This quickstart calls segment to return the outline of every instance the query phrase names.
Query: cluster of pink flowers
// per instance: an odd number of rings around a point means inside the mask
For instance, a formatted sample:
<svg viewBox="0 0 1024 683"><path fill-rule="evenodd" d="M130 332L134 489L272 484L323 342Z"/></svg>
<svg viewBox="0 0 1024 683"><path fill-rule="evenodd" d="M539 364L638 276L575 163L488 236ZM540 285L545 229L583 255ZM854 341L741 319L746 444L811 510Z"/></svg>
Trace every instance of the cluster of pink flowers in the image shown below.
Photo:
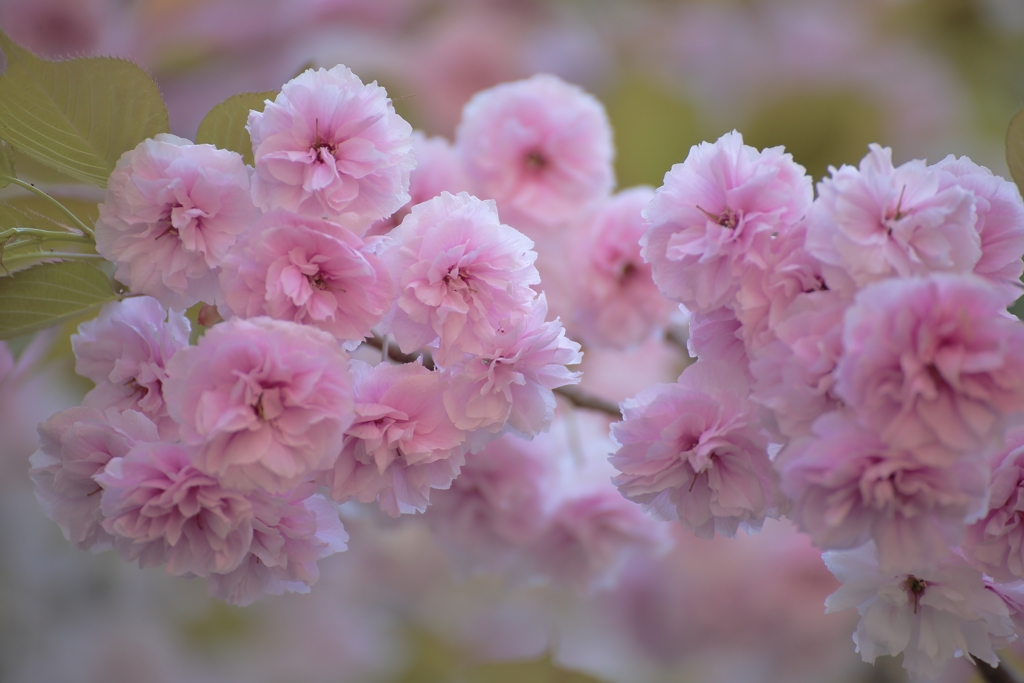
<svg viewBox="0 0 1024 683"><path fill-rule="evenodd" d="M548 321L531 239L499 220L497 206L465 192L462 161L451 156L452 146L414 135L377 84L365 85L344 66L305 72L285 85L275 100L248 117L256 168L247 167L238 154L163 134L124 154L111 176L96 228L98 250L111 261L132 295L107 306L72 337L77 372L97 384L81 405L55 415L41 425L42 448L31 458L38 499L74 545L97 552L113 546L124 559L176 575L205 577L211 595L245 605L266 593L303 592L317 579L317 560L347 547L338 505L347 501L374 502L389 516L425 511L433 490L450 488L470 453L508 432L528 439L549 428L555 414L554 388L579 382L580 345L567 338L559 320ZM372 336L387 351L389 335L397 355L423 355L413 362L368 364L379 351L350 356ZM554 78L537 82L582 100L597 123L606 122L596 101ZM184 309L202 303L205 329L194 343ZM424 150L424 164L412 178L415 147ZM610 178L610 151L598 173Z"/></svg>
<svg viewBox="0 0 1024 683"><path fill-rule="evenodd" d="M844 585L827 603L830 611L856 606L863 617L854 640L865 661L902 652L908 671L934 677L954 655L999 663L993 649L1014 640L1024 562L1019 525L1024 513L1020 453L1024 435L1014 427L1024 415L1024 325L1005 310L1020 293L1024 236L1024 204L1014 186L964 158L893 165L890 150L874 145L858 167L843 166L819 183L815 199L810 178L781 148L756 151L735 132L694 147L686 161L673 167L644 211L643 253L663 294L690 310L690 350L698 358L673 384L651 387L623 404L624 421L612 426L619 448L612 458L621 492L659 517L678 520L699 535L733 535L738 528L758 528L767 517L788 516L824 550L827 564Z"/></svg>

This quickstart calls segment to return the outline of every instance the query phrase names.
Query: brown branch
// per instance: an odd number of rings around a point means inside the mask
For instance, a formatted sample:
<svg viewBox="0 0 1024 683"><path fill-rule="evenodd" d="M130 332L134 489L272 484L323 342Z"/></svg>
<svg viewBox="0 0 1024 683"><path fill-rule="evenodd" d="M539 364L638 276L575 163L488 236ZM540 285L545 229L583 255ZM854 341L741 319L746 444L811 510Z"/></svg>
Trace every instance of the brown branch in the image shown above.
<svg viewBox="0 0 1024 683"><path fill-rule="evenodd" d="M617 405L610 401L587 393L574 386L564 386L553 390L555 394L561 396L577 407L605 413L616 419L622 419L622 415ZM432 358L429 352L424 351L417 354L405 354L394 344L388 344L387 355L389 359L397 363L410 363L421 359L424 367L433 370L435 366ZM364 343L379 350L384 350L384 340L375 334L373 337L366 339Z"/></svg>
<svg viewBox="0 0 1024 683"><path fill-rule="evenodd" d="M979 659L975 659L976 666L983 680L989 683L1018 683L1016 676L1010 671L1005 662L1001 662L998 667L992 667L987 663Z"/></svg>

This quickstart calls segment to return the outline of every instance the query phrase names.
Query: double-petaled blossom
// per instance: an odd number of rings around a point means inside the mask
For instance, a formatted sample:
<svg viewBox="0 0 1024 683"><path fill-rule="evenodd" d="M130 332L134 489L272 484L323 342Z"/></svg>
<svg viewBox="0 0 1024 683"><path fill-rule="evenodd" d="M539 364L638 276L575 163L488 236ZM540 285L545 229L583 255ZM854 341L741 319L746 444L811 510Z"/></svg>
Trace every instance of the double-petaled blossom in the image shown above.
<svg viewBox="0 0 1024 683"><path fill-rule="evenodd" d="M456 135L456 147L463 160L475 194L497 202L504 216L506 212L545 227L568 221L589 205L606 197L614 185L612 133L604 109L594 97L552 75L540 74L525 80L500 85L478 93L466 105Z"/></svg>
<svg viewBox="0 0 1024 683"><path fill-rule="evenodd" d="M741 135L733 130L714 143L705 143L692 147L686 161L673 166L643 214L649 229L642 241L644 258L653 266L653 278L666 297L682 303L692 311L704 313L730 303L738 288L739 277L749 265L764 266L764 251L768 249L773 235L791 230L806 213L812 201L811 181L803 168L779 147L759 151L743 144Z"/></svg>
<svg viewBox="0 0 1024 683"><path fill-rule="evenodd" d="M267 103L262 112L250 112L247 127L251 136L255 162L252 192L256 204L262 209L282 208L316 217L325 215L359 231L364 231L375 221L389 216L408 201L409 173L415 165L411 141L412 127L396 113L384 89L375 83L366 85L345 66L339 65L331 69L307 70L284 85L276 99Z"/></svg>
<svg viewBox="0 0 1024 683"><path fill-rule="evenodd" d="M989 490L988 513L967 530L962 549L967 558L988 575L999 581L1019 581L1024 579L1024 429L1018 426L1006 431L1004 448L992 459L993 470Z"/></svg>
<svg viewBox="0 0 1024 683"><path fill-rule="evenodd" d="M42 447L31 458L31 476L36 486L36 496L45 514L58 524L69 542L81 549L96 552L112 547L112 538L102 527L103 518L100 508L102 487L94 477L102 472L111 460L125 456L136 444L160 441L157 426L143 414L132 410L120 411L110 408L103 412L92 408L77 406L54 415L39 426Z"/></svg>
<svg viewBox="0 0 1024 683"><path fill-rule="evenodd" d="M850 290L849 280L858 287L887 277L921 275L933 272L970 272L981 258L974 194L945 178L943 173L916 159L894 168L890 150L873 144L858 168L844 165L818 184L818 197L808 215L806 247L811 254L836 270L825 273L830 288Z"/></svg>
<svg viewBox="0 0 1024 683"><path fill-rule="evenodd" d="M345 433L344 445L334 467L327 476L332 498L340 502L352 498L365 502L377 500L383 510L392 516L424 511L429 501L430 489L448 489L464 461L464 432L453 425L446 412L441 397L442 386L439 374L415 363L400 365L383 364L373 367L354 361L352 367L354 378L355 419Z"/></svg>
<svg viewBox="0 0 1024 683"><path fill-rule="evenodd" d="M334 223L277 209L264 215L229 255L220 277L226 308L236 315L244 317L265 316L318 327L341 340L358 342L371 334L371 329L390 308L393 298L393 287L390 275L368 244L351 231Z"/></svg>
<svg viewBox="0 0 1024 683"><path fill-rule="evenodd" d="M722 361L701 361L687 368L676 383L650 387L622 404L624 421L612 425L612 435L620 447L611 457L611 464L621 473L612 480L626 498L644 504L657 518L680 521L700 537L733 536L740 526L758 530L767 516L776 514L776 485L767 452L767 441L759 426L754 406L747 401L748 385L740 370Z"/></svg>
<svg viewBox="0 0 1024 683"><path fill-rule="evenodd" d="M1014 632L1007 605L1001 597L986 587L980 572L969 567L962 558L951 554L942 561L909 571L897 572L879 569L872 543L853 550L825 552L822 559L843 585L826 600L826 612L831 613L857 607L861 617L853 640L864 661L873 663L878 656L903 654L903 666L914 676L937 678L952 658L962 656L972 661L974 656L994 666L1000 664L992 646L1002 647Z"/></svg>
<svg viewBox="0 0 1024 683"><path fill-rule="evenodd" d="M97 318L81 324L77 334L71 336L76 372L97 384L83 399L83 404L102 410L111 407L121 410L136 410L144 413L159 426L165 436L174 437L178 428L168 416L163 397L163 383L166 379L166 363L179 349L189 346L190 323L181 312L166 311L156 299L149 297L134 297L104 305Z"/></svg>
<svg viewBox="0 0 1024 683"><path fill-rule="evenodd" d="M441 345L436 359L444 363L448 353L456 349L470 353L482 352L484 342L497 328L498 323L514 311L528 307L537 294L529 287L541 281L533 262L536 258L532 241L516 230L500 223L495 205L463 193L455 195L445 193L417 206L389 236L394 241L382 254L397 284L398 296L389 321L391 330L403 351L408 353L435 342Z"/></svg>
<svg viewBox="0 0 1024 683"><path fill-rule="evenodd" d="M843 331L843 352L836 365L836 392L865 425L877 430L885 441L899 447L969 453L979 453L999 443L1007 416L1024 410L1024 324L1004 312L1005 298L984 279L971 275L934 274L926 277L884 280L860 291L846 314Z"/></svg>
<svg viewBox="0 0 1024 683"><path fill-rule="evenodd" d="M188 447L175 443L140 443L122 457L113 459L95 479L103 488L101 507L104 529L113 536L115 547L125 561L138 560L140 567L154 567L165 563L168 574L205 576L232 571L240 565L252 541L252 507L245 495L222 486L216 478L201 472L193 466Z"/></svg>
<svg viewBox="0 0 1024 683"><path fill-rule="evenodd" d="M105 199L99 206L99 218L95 226L97 252L117 264L115 277L133 291L155 297L166 307L182 310L200 301L213 303L217 295L218 267L230 248L258 215L250 197L250 175L240 155L208 145L194 145L187 140L168 134L160 134L121 156L108 181Z"/></svg>
<svg viewBox="0 0 1024 683"><path fill-rule="evenodd" d="M217 476L225 485L245 491L261 488L273 493L283 493L316 473L332 466L341 447L343 434L353 418L352 390L347 355L329 334L305 325L259 317L250 319L232 319L210 328L197 345L179 351L167 365L168 377L164 386L169 413L181 426L181 438L186 444L197 447L193 460L201 471Z"/></svg>

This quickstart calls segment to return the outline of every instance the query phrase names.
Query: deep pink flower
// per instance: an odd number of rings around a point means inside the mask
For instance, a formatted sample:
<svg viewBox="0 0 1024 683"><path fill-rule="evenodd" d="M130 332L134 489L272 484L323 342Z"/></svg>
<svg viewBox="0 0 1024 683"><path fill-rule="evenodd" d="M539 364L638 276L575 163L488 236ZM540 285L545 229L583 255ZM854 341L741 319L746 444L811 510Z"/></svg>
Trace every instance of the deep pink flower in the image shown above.
<svg viewBox="0 0 1024 683"><path fill-rule="evenodd" d="M446 376L449 384L444 393L444 404L456 427L469 431L480 429L495 433L507 427L530 437L546 429L553 418L555 405L552 389L579 382L581 373L569 371L566 366L580 363L583 359L579 344L565 337L564 331L559 321L545 322L547 308L545 296L541 293L530 310L515 314L499 324L496 332L484 339L479 353L463 354L462 358L446 367Z"/></svg>
<svg viewBox="0 0 1024 683"><path fill-rule="evenodd" d="M256 169L253 181L253 196L257 205L264 210L280 208L316 217L325 215L362 232L374 221L389 216L408 201L409 173L415 165L411 142L412 129L406 121L397 115L384 89L374 83L365 86L346 66L338 65L331 69L307 70L284 85L276 99L261 112L250 112L247 128L251 135Z"/></svg>
<svg viewBox="0 0 1024 683"><path fill-rule="evenodd" d="M125 561L138 560L140 567L152 567L167 563L166 571L173 576L189 574L200 576L231 571L240 566L252 539L252 505L243 494L223 487L214 477L202 473L192 465L189 449L180 444L162 443L143 443L137 445L123 457L113 459L95 479L104 488L101 505L104 529L113 536L115 547Z"/></svg>
<svg viewBox="0 0 1024 683"><path fill-rule="evenodd" d="M395 241L382 255L397 283L398 298L390 323L390 328L403 351L409 353L440 339L441 351L437 360L444 362L446 352L456 348L471 353L482 351L482 343L510 313L528 306L537 294L529 287L541 281L533 262L536 258L532 241L514 229L500 223L493 202L485 202L464 193L457 195L443 194L414 207L409 215L389 236Z"/></svg>
<svg viewBox="0 0 1024 683"><path fill-rule="evenodd" d="M334 468L327 476L332 498L338 501L354 498L362 502L377 500L384 511L394 517L402 513L422 512L428 504L430 489L447 489L463 464L463 432L451 423L442 403L440 375L415 363L400 365L381 364L375 367L353 361L352 368L355 379L355 420L346 432L344 446Z"/></svg>
<svg viewBox="0 0 1024 683"><path fill-rule="evenodd" d="M794 502L792 517L801 529L809 534L818 546L825 549L850 549L874 539L880 566L887 570L908 571L927 562L940 560L962 537L967 525L984 513L989 475L989 464L978 458L960 458L947 465L924 462L911 451L888 446L877 435L836 412L815 422L813 436L792 442L782 450L775 462L783 490Z"/></svg>
<svg viewBox="0 0 1024 683"><path fill-rule="evenodd" d="M962 546L965 556L984 572L999 581L1016 581L1024 579L1024 428L1016 427L1008 430L1004 437L1005 447L991 461L994 468L989 489L988 513L968 529Z"/></svg>
<svg viewBox="0 0 1024 683"><path fill-rule="evenodd" d="M918 449L934 445L953 453L981 453L998 442L1003 432L1004 416L1024 410L1024 324L1005 313L1003 295L984 280L972 275L933 274L928 277L884 280L860 291L846 314L843 332L843 351L836 368L836 393L864 424L880 431L883 440L901 448Z"/></svg>
<svg viewBox="0 0 1024 683"><path fill-rule="evenodd" d="M165 365L175 352L189 345L190 323L182 313L166 310L156 299L149 297L133 297L105 305L96 318L81 324L77 334L71 336L76 372L97 384L83 399L83 404L102 410L111 407L141 411L158 424L164 436L175 436L178 428L169 417L164 403L162 386L166 376Z"/></svg>
<svg viewBox="0 0 1024 683"><path fill-rule="evenodd" d="M604 109L594 97L552 75L540 74L524 80L502 84L476 94L464 108L455 143L477 195L496 200L504 215L507 211L546 226L566 222L588 205L607 196L614 185L612 134Z"/></svg>
<svg viewBox="0 0 1024 683"><path fill-rule="evenodd" d="M32 479L35 483L36 496L45 514L59 525L67 540L80 549L96 552L112 547L112 537L101 527L103 519L100 509L102 487L94 478L111 460L126 455L136 444L160 441L157 426L142 413L130 410L121 412L111 407L104 412L89 407L77 406L54 415L39 426L42 447L30 458Z"/></svg>
<svg viewBox="0 0 1024 683"><path fill-rule="evenodd" d="M160 134L122 155L108 181L105 200L99 207L99 217L95 228L98 253L117 264L115 277L135 292L155 296L165 307L182 310L200 301L213 303L217 293L217 268L237 238L258 215L250 198L249 173L239 154L206 145L194 145L187 140L168 134Z"/></svg>
<svg viewBox="0 0 1024 683"><path fill-rule="evenodd" d="M689 355L694 358L706 361L725 361L746 372L749 362L742 336L743 330L732 309L724 306L705 313L692 313L689 322L689 333L686 344Z"/></svg>
<svg viewBox="0 0 1024 683"><path fill-rule="evenodd" d="M268 316L318 327L341 340L360 341L371 334L371 329L391 307L394 289L390 275L382 263L361 238L342 226L324 220L277 210L264 215L231 253L221 274L221 284L227 309L242 317Z"/></svg>
<svg viewBox="0 0 1024 683"><path fill-rule="evenodd" d="M886 277L920 275L936 271L971 272L981 255L973 193L944 180L944 174L918 159L894 168L891 159L891 150L872 143L869 153L856 168L844 166L819 183L817 199L808 215L806 248L811 254L825 263L840 269L859 287ZM830 288L847 288L841 278L826 274Z"/></svg>
<svg viewBox="0 0 1024 683"><path fill-rule="evenodd" d="M762 252L767 249L773 234L790 231L807 211L812 199L811 181L804 169L779 147L759 151L743 144L741 135L733 130L714 143L705 143L692 147L686 161L673 166L643 214L649 229L642 242L644 259L652 264L654 279L665 296L682 303L693 312L705 312L729 304L739 285L738 280L748 265L764 266Z"/></svg>
<svg viewBox="0 0 1024 683"><path fill-rule="evenodd" d="M249 319L234 319L212 326L196 345L179 351L167 365L168 376L164 388L169 413L181 426L182 441L199 448L194 459L198 469L218 477L225 485L245 491L261 488L276 493L285 492L316 472L331 467L341 447L343 432L353 420L351 383L347 356L332 336L308 326L260 317Z"/></svg>
<svg viewBox="0 0 1024 683"><path fill-rule="evenodd" d="M285 592L307 593L319 577L318 560L347 549L348 535L340 520L336 506L321 495L310 495L308 486L304 486L283 496L274 496L256 492L251 498L253 509L253 533L249 551L238 568L225 574L212 574L207 577L208 595L238 606L245 606L268 594L279 595Z"/></svg>
<svg viewBox="0 0 1024 683"><path fill-rule="evenodd" d="M759 530L766 517L775 514L776 489L766 449L768 442L758 426L754 407L747 402L748 386L739 368L721 361L701 361L687 368L676 383L652 386L622 404L624 421L612 424L612 435L620 447L611 457L611 464L621 473L612 480L626 498L642 504L659 519L678 520L700 537L711 538L716 533L732 537L740 526Z"/></svg>

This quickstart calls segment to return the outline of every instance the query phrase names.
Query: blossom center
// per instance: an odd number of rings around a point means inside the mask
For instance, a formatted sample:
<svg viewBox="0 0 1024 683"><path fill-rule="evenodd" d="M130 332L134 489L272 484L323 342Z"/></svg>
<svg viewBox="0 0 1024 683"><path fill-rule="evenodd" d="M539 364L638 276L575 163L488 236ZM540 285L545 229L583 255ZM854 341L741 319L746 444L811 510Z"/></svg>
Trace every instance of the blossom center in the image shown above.
<svg viewBox="0 0 1024 683"><path fill-rule="evenodd" d="M535 173L542 171L549 165L547 160L540 150L534 149L527 153L525 160L525 164L528 171Z"/></svg>
<svg viewBox="0 0 1024 683"><path fill-rule="evenodd" d="M326 281L322 272L318 271L315 275L307 275L307 280L311 288L313 288L322 291L326 291L330 290L330 286Z"/></svg>
<svg viewBox="0 0 1024 683"><path fill-rule="evenodd" d="M739 215L729 207L725 207L720 214L715 214L698 206L696 208L710 220L727 229L733 230L738 226L739 220Z"/></svg>
<svg viewBox="0 0 1024 683"><path fill-rule="evenodd" d="M900 586L907 594L909 601L914 605L914 613L916 614L918 610L920 598L925 592L927 586L927 582L912 575L908 575Z"/></svg>

